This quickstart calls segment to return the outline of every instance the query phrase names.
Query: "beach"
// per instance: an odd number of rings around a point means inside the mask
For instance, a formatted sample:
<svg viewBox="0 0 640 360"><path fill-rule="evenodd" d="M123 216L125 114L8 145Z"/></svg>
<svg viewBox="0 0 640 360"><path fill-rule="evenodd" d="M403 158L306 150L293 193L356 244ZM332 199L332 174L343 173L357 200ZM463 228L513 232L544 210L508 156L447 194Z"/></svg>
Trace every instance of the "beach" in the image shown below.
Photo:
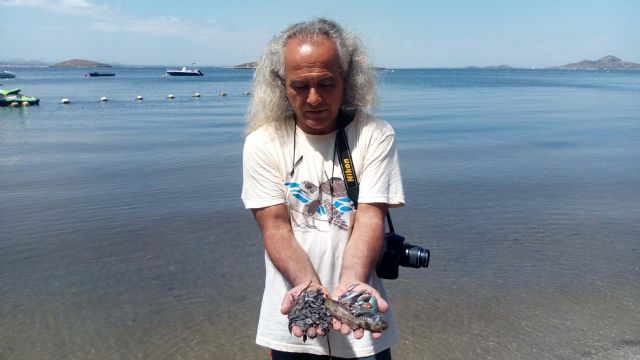
<svg viewBox="0 0 640 360"><path fill-rule="evenodd" d="M202 79L165 79L158 67L113 67L114 78L84 78L78 69L25 68L18 78L3 82L3 88L21 87L23 93L41 98L40 106L0 109L0 359L268 359L268 351L254 343L264 279L264 255L258 227L240 200L242 180L241 160L246 108L250 96L252 70L204 68ZM399 279L385 282L402 341L391 350L395 359L640 359L640 127L640 71L613 71L403 69L380 72L380 104L375 113L390 123L396 132L407 205L392 212L395 229L410 242L431 249L431 263L428 269L401 269ZM61 98L71 98L70 105L59 104Z"/></svg>

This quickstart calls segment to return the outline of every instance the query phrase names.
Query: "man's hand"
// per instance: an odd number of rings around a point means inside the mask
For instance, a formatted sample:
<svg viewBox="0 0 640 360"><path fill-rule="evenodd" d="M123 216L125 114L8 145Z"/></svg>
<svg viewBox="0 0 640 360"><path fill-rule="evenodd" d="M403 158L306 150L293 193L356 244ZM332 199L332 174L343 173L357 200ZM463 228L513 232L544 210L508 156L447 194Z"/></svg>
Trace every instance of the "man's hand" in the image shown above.
<svg viewBox="0 0 640 360"><path fill-rule="evenodd" d="M348 284L344 283L339 284L334 291L331 299L337 300L342 295L349 290L354 291L363 291L370 294L376 298L379 312L383 313L387 311L389 306L385 299L383 299L378 291L366 283L357 282L355 288L353 283ZM350 325L345 324L334 318L333 320L333 330L340 331L344 335L348 335L352 330ZM364 329L360 328L353 330L354 339L361 339L364 335ZM379 331L371 331L373 339L380 339L383 334Z"/></svg>
<svg viewBox="0 0 640 360"><path fill-rule="evenodd" d="M298 285L289 290L285 295L281 307L280 312L284 315L288 315L292 309L296 298L304 291L321 291L327 298L329 295L329 290L318 284L310 281L309 283ZM310 327L307 331L306 335L310 338L314 338L316 336L323 336L327 335L320 329L316 329L315 327ZM302 337L304 334L302 330L299 326L294 325L292 328L292 333L298 337Z"/></svg>

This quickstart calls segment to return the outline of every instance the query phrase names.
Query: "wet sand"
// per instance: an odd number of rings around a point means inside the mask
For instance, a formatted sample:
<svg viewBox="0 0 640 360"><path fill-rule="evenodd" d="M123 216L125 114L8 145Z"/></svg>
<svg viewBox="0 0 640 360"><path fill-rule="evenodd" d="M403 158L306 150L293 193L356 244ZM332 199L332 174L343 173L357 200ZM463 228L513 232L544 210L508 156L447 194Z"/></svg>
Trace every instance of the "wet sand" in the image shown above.
<svg viewBox="0 0 640 360"><path fill-rule="evenodd" d="M253 343L263 283L263 255L257 229L249 212L238 209L229 212L187 219L166 219L148 226L88 231L59 231L48 238L17 245L2 257L0 359L215 359L266 358L267 351ZM448 256L461 256L432 241L433 260L429 270L402 269L400 279L386 282L401 335L401 343L393 349L394 359L635 359L639 357L640 292L636 281L639 273L617 274L617 285L603 284L585 274L583 282L559 277L515 286L502 276L491 277L481 269L474 275L459 276L461 259L458 265L443 261ZM396 226L416 236L421 226L408 227L405 219L398 218Z"/></svg>

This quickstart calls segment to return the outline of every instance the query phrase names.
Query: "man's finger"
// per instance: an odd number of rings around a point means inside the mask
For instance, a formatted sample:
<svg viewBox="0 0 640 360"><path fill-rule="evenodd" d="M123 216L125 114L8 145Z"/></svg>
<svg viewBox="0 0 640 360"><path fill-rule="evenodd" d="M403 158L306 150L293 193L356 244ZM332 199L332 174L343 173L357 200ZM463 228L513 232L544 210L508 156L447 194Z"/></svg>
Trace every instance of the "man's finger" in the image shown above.
<svg viewBox="0 0 640 360"><path fill-rule="evenodd" d="M293 305L293 302L289 293L288 292L285 296L281 305L281 309L280 310L281 314L286 315L289 313Z"/></svg>
<svg viewBox="0 0 640 360"><path fill-rule="evenodd" d="M298 326L293 325L292 330L293 334L297 337L301 337L303 336L303 332L301 328Z"/></svg>

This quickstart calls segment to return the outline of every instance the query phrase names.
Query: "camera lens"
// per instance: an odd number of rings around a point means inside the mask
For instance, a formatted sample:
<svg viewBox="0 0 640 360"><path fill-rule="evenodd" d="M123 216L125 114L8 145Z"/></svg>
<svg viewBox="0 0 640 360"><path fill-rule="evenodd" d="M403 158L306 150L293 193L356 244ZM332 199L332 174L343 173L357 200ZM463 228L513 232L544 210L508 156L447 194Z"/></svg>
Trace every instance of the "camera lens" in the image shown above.
<svg viewBox="0 0 640 360"><path fill-rule="evenodd" d="M429 262L430 255L430 251L419 246L409 244L405 244L404 247L405 251L404 255L401 260L401 265L407 267L419 268L428 266Z"/></svg>

